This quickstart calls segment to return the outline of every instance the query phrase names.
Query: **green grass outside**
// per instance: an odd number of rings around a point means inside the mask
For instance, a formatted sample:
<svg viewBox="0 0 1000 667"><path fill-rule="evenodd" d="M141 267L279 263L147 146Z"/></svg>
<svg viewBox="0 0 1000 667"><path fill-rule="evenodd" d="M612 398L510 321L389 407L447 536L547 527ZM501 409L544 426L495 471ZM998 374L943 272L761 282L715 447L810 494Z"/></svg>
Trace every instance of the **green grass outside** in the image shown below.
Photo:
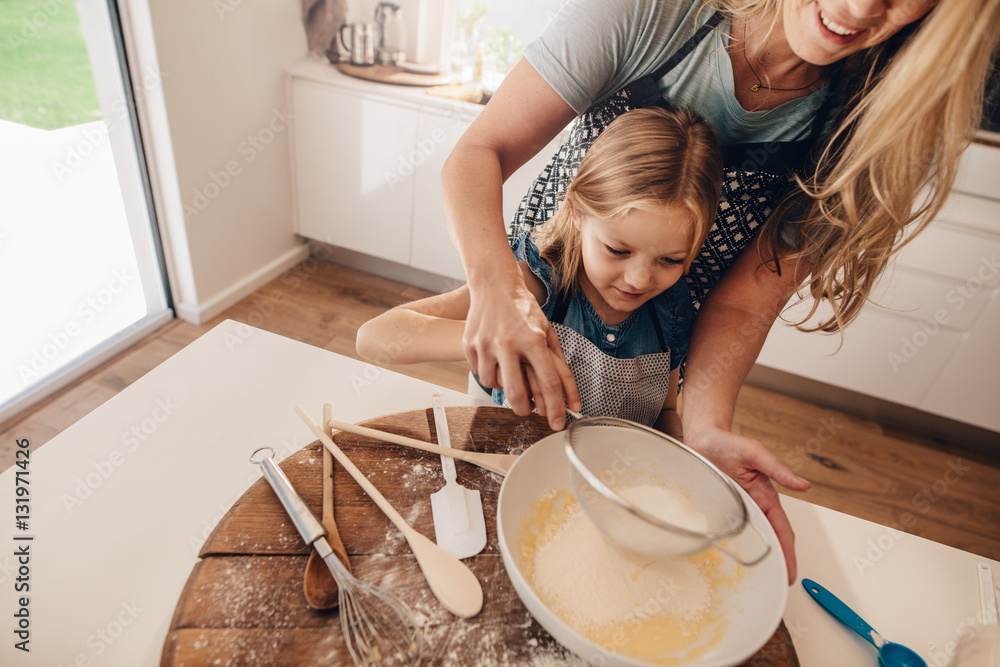
<svg viewBox="0 0 1000 667"><path fill-rule="evenodd" d="M0 0L0 118L38 128L53 129L94 121L101 117L95 86L74 0Z"/></svg>

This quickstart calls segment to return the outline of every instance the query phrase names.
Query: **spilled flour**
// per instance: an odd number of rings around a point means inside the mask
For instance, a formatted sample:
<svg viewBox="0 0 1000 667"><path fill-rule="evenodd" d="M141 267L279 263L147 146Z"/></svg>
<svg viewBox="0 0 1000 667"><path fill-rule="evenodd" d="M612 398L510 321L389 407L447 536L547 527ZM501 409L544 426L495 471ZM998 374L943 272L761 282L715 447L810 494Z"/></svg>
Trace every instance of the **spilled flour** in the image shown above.
<svg viewBox="0 0 1000 667"><path fill-rule="evenodd" d="M521 530L521 556L523 573L542 602L574 631L610 651L657 664L684 664L722 640L727 621L714 603L716 586L734 583L721 575L721 557L715 549L688 558L655 558L627 551L605 539L569 492L552 490L537 502ZM622 493L638 504L671 502L668 519L698 529L706 518L677 498L669 498L652 488Z"/></svg>

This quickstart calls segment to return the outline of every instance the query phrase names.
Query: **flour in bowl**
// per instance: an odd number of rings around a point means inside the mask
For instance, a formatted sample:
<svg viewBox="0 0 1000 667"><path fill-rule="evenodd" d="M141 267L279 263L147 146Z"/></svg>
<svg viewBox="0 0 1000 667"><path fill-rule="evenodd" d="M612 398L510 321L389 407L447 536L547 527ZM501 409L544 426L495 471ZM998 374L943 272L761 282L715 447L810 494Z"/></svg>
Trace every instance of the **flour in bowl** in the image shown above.
<svg viewBox="0 0 1000 667"><path fill-rule="evenodd" d="M720 563L717 555L709 552L686 558L655 558L627 551L606 540L567 491L558 491L536 504L534 516L522 527L522 555L525 573L534 591L545 605L578 633L614 652L654 662L687 649L703 650L720 638L725 625L713 611L714 568ZM714 627L707 637L701 633L709 626Z"/></svg>

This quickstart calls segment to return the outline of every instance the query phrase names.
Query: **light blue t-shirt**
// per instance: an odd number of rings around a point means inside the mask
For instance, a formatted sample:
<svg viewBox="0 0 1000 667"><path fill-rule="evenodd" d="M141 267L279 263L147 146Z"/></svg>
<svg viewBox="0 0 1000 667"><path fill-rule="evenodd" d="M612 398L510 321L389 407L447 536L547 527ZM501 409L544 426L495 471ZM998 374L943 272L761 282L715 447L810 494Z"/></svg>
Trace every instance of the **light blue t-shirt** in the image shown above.
<svg viewBox="0 0 1000 667"><path fill-rule="evenodd" d="M616 92L630 83L652 73L684 44L715 10L712 6L701 9L703 0L568 0L539 37L525 49L525 57L542 77L579 115L594 103ZM826 97L826 87L766 111L746 111L738 104L733 91L733 73L727 52L729 24L724 20L679 64L658 82L665 100L675 107L692 109L706 119L715 129L721 145L802 139L807 134L813 116Z"/></svg>

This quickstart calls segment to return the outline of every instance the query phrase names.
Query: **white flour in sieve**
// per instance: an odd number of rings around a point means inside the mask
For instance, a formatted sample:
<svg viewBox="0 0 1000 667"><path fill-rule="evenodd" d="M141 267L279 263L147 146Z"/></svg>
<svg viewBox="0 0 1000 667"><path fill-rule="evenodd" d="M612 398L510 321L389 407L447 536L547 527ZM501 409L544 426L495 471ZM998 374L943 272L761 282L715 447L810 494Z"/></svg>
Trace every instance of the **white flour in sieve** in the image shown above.
<svg viewBox="0 0 1000 667"><path fill-rule="evenodd" d="M590 631L614 624L667 616L683 621L693 621L708 613L712 600L712 588L708 577L692 562L682 559L657 559L624 550L607 541L575 503L562 525L543 543L539 544L534 556L532 583L538 595L572 626ZM640 489L636 495L645 496L646 492Z"/></svg>
<svg viewBox="0 0 1000 667"><path fill-rule="evenodd" d="M708 521L706 515L695 506L691 499L678 491L661 486L650 484L641 484L623 489L618 491L620 496L651 515L676 526L700 533L708 533Z"/></svg>

